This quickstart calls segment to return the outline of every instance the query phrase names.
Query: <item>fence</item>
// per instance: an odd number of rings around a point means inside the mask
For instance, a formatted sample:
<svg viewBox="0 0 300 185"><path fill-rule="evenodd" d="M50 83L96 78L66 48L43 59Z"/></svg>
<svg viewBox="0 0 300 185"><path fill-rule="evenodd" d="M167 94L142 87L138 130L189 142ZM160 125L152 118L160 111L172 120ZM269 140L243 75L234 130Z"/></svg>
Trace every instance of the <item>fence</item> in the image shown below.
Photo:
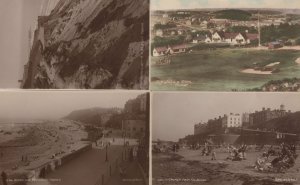
<svg viewBox="0 0 300 185"><path fill-rule="evenodd" d="M104 185L108 183L112 176L118 173L122 174L121 168L120 170L121 166L122 162L123 162L129 159L129 151L127 147L124 147L124 150L123 150L121 155L112 161L107 161L107 167L105 171L101 175L100 173L100 177L95 184L96 185Z"/></svg>

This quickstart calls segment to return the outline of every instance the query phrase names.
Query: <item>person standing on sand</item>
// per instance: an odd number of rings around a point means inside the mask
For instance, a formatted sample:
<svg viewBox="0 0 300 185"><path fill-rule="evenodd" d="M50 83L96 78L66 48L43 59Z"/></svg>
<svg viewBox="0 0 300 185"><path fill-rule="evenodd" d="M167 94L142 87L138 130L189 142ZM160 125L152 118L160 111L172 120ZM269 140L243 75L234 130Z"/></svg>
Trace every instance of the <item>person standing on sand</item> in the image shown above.
<svg viewBox="0 0 300 185"><path fill-rule="evenodd" d="M216 154L215 150L212 150L211 153L212 153L212 157L211 160L216 160Z"/></svg>
<svg viewBox="0 0 300 185"><path fill-rule="evenodd" d="M3 171L1 174L2 181L3 185L7 185L7 174Z"/></svg>

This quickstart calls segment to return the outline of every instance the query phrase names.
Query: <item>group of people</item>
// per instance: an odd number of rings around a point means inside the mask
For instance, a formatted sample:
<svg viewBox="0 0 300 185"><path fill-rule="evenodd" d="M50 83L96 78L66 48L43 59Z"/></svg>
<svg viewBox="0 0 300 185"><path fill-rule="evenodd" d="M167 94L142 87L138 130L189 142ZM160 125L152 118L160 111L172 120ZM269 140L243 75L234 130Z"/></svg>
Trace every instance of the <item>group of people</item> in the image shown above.
<svg viewBox="0 0 300 185"><path fill-rule="evenodd" d="M274 149L273 145L265 152L262 155L262 157L258 158L255 164L255 169L259 170L260 171L271 171L280 172L287 169L292 167L295 163L295 161L298 156L296 152L296 146L283 143L280 146L279 150Z"/></svg>
<svg viewBox="0 0 300 185"><path fill-rule="evenodd" d="M246 154L247 146L246 144L242 144L239 148L234 147L233 145L229 145L227 148L227 149L229 156L228 155L227 159L235 161L245 160L246 158Z"/></svg>

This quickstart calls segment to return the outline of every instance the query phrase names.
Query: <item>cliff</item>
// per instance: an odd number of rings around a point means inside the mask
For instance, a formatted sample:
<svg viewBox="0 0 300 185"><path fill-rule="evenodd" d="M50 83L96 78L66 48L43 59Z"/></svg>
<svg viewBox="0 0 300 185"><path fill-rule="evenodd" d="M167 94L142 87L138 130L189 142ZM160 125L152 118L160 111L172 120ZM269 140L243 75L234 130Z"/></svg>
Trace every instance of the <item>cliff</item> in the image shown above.
<svg viewBox="0 0 300 185"><path fill-rule="evenodd" d="M39 17L38 24L38 28L35 32L34 42L31 52L29 61L25 69L23 83L23 88L77 88L106 89L148 89L148 75L149 63L148 58L149 52L148 48L149 42L149 0L60 0L55 8L49 16Z"/></svg>
<svg viewBox="0 0 300 185"><path fill-rule="evenodd" d="M93 108L89 109L77 110L72 112L63 119L66 119L83 122L84 123L92 125L105 126L112 116L117 115L122 111L122 109L116 108Z"/></svg>

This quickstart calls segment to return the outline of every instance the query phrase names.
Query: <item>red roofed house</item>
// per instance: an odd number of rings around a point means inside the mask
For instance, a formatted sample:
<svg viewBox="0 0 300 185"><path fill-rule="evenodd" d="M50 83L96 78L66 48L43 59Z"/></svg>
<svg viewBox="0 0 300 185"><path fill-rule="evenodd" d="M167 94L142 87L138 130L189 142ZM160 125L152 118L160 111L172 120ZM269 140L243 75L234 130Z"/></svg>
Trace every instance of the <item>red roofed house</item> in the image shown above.
<svg viewBox="0 0 300 185"><path fill-rule="evenodd" d="M158 48L154 48L153 52L153 56L163 56L167 54L168 48L169 47L156 47Z"/></svg>

